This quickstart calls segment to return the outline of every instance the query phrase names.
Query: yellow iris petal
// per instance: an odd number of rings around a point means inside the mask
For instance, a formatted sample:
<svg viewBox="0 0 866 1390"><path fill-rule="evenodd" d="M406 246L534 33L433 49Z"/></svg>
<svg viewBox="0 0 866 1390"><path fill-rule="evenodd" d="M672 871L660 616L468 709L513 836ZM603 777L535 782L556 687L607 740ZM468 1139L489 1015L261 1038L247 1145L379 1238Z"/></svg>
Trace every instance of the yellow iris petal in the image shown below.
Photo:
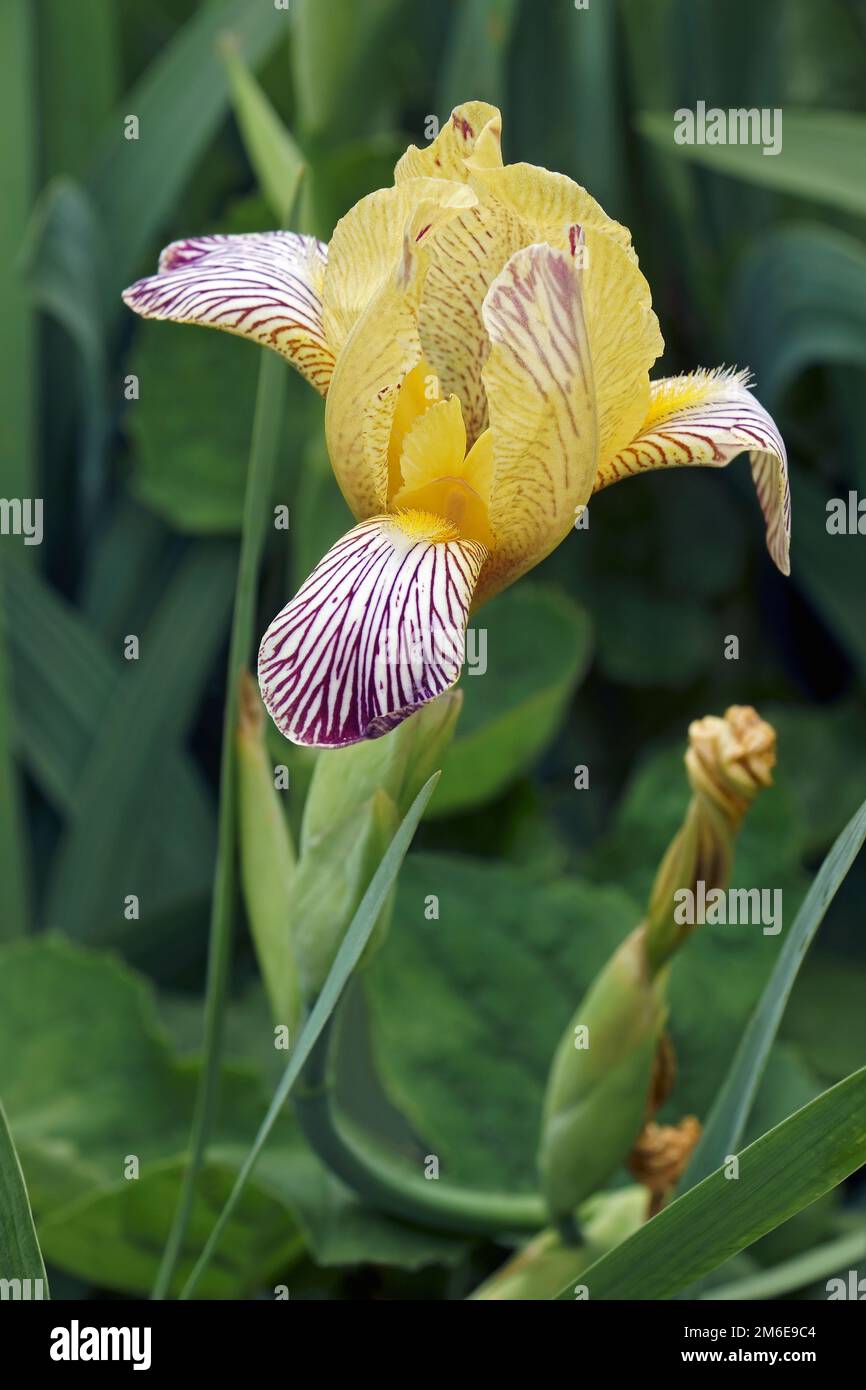
<svg viewBox="0 0 866 1390"><path fill-rule="evenodd" d="M388 262L371 246L386 224L381 219L383 203L364 200L339 224L343 231L331 258L325 284L325 300L329 331L334 331L334 324L350 322L362 283L377 286L359 317L354 321L338 357L326 403L325 424L329 454L342 492L355 516L363 519L386 509L389 489L389 457L392 428L404 379L423 359L417 324L418 310L429 260L429 245L444 224L476 200L466 186L444 180L416 180L407 199L402 189L389 205L387 221L390 258ZM409 210L402 224L398 249L394 249L392 223L397 211L404 212L407 205ZM362 246L366 248L355 273L346 266L346 259ZM364 220L364 204L372 206L373 220L368 226Z"/></svg>
<svg viewBox="0 0 866 1390"><path fill-rule="evenodd" d="M474 101L457 106L436 137L427 148L420 149L414 145L410 145L395 167L395 183L399 184L408 179L423 177L465 180L468 176L465 161L474 156L484 167L501 165L501 117L497 108L484 102Z"/></svg>

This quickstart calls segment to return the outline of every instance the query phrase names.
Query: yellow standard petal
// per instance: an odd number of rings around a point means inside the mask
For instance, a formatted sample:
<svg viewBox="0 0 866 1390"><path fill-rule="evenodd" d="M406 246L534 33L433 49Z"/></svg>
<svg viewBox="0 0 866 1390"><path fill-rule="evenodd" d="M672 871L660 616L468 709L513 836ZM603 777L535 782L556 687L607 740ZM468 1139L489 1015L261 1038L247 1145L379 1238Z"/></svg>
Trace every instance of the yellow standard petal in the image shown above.
<svg viewBox="0 0 866 1390"><path fill-rule="evenodd" d="M571 253L536 244L514 254L487 294L483 312L492 347L484 375L489 404L493 454L493 473L489 513L496 546L482 573L476 597L478 603L538 563L563 539L573 525L576 508L586 503L596 474L598 451L595 388L582 300L582 271Z"/></svg>
<svg viewBox="0 0 866 1390"><path fill-rule="evenodd" d="M474 101L456 107L436 138L424 149L411 145L395 166L395 183L418 177L435 177L462 180L467 179L466 160L472 156L484 167L501 165L501 116L497 108L484 102Z"/></svg>
<svg viewBox="0 0 866 1390"><path fill-rule="evenodd" d="M791 510L786 450L777 426L748 388L748 373L719 369L699 371L653 382L649 409L639 431L631 442L600 467L593 491L597 491L617 481L653 469L684 466L723 467L742 452L748 452L757 493L765 520L768 551L783 574L790 573L789 553Z"/></svg>
<svg viewBox="0 0 866 1390"><path fill-rule="evenodd" d="M512 164L499 169L474 168L471 159L472 183L480 198L494 199L502 211L520 218L525 229L523 243L542 242L563 250L569 249L574 227L583 229L582 261L586 271L583 290L585 320L592 354L597 400L600 458L607 458L629 441L638 429L649 405L649 370L665 347L652 306L650 288L638 265L628 229L609 217L587 191L565 176L527 164Z"/></svg>
<svg viewBox="0 0 866 1390"><path fill-rule="evenodd" d="M417 319L429 258L429 248L442 226L476 200L467 186L443 180L414 180L363 201L340 223L331 246L332 253L325 285L325 318L337 334L369 294L340 351L328 395L325 419L326 436L332 466L348 504L357 518L369 517L386 509L389 486L389 448L398 400L404 380L423 358ZM396 226L401 228L395 250Z"/></svg>

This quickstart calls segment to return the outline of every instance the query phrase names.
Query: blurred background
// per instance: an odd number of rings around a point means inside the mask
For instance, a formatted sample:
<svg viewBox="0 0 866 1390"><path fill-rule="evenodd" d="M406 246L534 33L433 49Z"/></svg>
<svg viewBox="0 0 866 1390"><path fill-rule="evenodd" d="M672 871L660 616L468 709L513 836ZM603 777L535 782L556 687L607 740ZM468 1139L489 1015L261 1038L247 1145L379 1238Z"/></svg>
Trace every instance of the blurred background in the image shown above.
<svg viewBox="0 0 866 1390"><path fill-rule="evenodd" d="M461 100L487 99L503 109L503 155L569 173L631 230L668 348L656 375L725 363L748 368L788 444L793 490L792 578L772 569L745 458L726 469L662 472L606 491L591 504L591 524L477 619L487 631L488 673L464 678L465 708L439 791L402 874L394 930L358 994L358 1034L377 1057L386 1094L420 1144L467 1184L531 1188L539 1108L551 1050L586 984L639 915L655 867L688 799L681 758L690 719L751 702L779 730L779 774L742 836L735 881L784 890L786 925L833 838L866 794L866 535L827 533L827 500L866 494L863 416L866 357L866 2L862 0L596 0L581 10L570 0L290 0L0 0L0 124L5 190L0 235L0 461L2 497L44 499L43 544L3 534L0 670L0 1086L30 1189L55 1296L134 1294L149 1288L174 1205L198 1071L227 644L259 351L229 336L134 320L118 296L177 235L272 228L279 216L260 191L237 123L218 40L227 31L308 161L305 224L324 238L360 195L389 182L397 155ZM312 1158L285 1117L201 1290L217 1297L253 1297L286 1280L294 1297L462 1297L503 1252L403 1227L364 1208ZM864 1062L866 1054L866 860L854 866L800 976L752 1123L758 1133ZM748 926L699 935L674 966L672 1029L680 1075L667 1114L705 1113L780 944ZM239 911L219 1126L197 1199L188 1250L199 1249L258 1124L276 1062L251 946ZM270 537L260 598L259 632L350 520L323 453L321 402L293 377L275 502L290 506L291 531ZM697 105L783 109L783 152L768 158L756 147L675 145L673 111ZM745 1271L812 1247L853 1223L866 1197L855 1181L767 1238L737 1262ZM291 769L285 809L296 826L312 763L271 732L273 760ZM423 920L429 892L440 895L440 921ZM140 1181L124 1180L126 1156L140 1158ZM589 766L590 789L574 790L578 764Z"/></svg>

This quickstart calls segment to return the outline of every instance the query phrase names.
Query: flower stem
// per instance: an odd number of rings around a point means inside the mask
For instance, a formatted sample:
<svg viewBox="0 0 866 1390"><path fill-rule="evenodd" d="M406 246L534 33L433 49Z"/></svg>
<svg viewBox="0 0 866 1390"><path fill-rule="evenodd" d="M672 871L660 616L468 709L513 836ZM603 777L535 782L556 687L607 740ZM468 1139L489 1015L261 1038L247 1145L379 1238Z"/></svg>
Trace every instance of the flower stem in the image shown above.
<svg viewBox="0 0 866 1390"><path fill-rule="evenodd" d="M262 353L246 488L240 555L231 632L222 741L217 858L211 912L204 1023L204 1057L193 1117L188 1163L183 1176L178 1202L152 1293L154 1300L167 1297L188 1227L197 1180L203 1164L218 1095L223 1026L227 992L237 886L235 851L236 791L235 750L239 678L248 661L253 633L257 579L268 526L268 511L283 418L286 386L286 364L271 352Z"/></svg>
<svg viewBox="0 0 866 1390"><path fill-rule="evenodd" d="M335 1106L334 1021L333 1017L305 1066L295 1097L295 1111L308 1142L328 1168L369 1203L395 1217L424 1226L464 1233L495 1235L502 1232L538 1231L548 1217L540 1195L480 1191L457 1186L412 1172L406 1163L392 1157L343 1117L338 1117Z"/></svg>

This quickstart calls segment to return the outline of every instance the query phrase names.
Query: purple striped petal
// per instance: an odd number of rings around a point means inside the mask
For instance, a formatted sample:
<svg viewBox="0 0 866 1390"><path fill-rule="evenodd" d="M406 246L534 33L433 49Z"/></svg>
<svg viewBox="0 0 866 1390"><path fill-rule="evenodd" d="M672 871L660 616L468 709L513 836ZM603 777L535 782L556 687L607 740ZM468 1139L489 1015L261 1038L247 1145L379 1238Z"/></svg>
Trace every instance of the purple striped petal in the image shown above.
<svg viewBox="0 0 866 1390"><path fill-rule="evenodd" d="M474 587L487 552L478 542L449 538L451 528L426 514L408 512L395 517L381 516L362 522L336 543L264 634L259 653L259 680L264 702L281 732L296 744L334 748L383 735L420 707L456 683L463 663L465 630Z"/></svg>
<svg viewBox="0 0 866 1390"><path fill-rule="evenodd" d="M322 316L322 292L328 248L313 237L279 231L236 236L206 236L172 243L161 252L158 274L133 283L122 295L126 304L143 317L209 326L252 339L284 355L323 396L327 392L335 360L325 338Z"/></svg>
<svg viewBox="0 0 866 1390"><path fill-rule="evenodd" d="M766 540L769 553L783 575L790 573L791 500L785 445L773 420L747 386L747 373L699 370L684 376L663 379L652 383L650 413L639 435L598 470L594 491L646 470L680 466L723 467L744 451L749 453L753 478L766 524Z"/></svg>

